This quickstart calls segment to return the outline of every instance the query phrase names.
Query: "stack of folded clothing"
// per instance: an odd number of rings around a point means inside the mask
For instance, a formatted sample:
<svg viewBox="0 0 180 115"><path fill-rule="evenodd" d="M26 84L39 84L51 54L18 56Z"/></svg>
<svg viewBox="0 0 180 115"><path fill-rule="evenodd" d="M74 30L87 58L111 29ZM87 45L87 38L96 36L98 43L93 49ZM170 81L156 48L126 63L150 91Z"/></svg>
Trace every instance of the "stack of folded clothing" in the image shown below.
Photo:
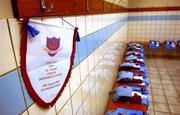
<svg viewBox="0 0 180 115"><path fill-rule="evenodd" d="M165 42L165 48L168 49L176 49L176 43L177 42L168 40L166 41Z"/></svg>
<svg viewBox="0 0 180 115"><path fill-rule="evenodd" d="M132 110L125 109L121 108L117 108L116 110L109 111L105 114L108 115L143 115L143 112L142 111Z"/></svg>
<svg viewBox="0 0 180 115"><path fill-rule="evenodd" d="M150 40L148 46L150 49L155 49L160 47L160 42L156 40Z"/></svg>
<svg viewBox="0 0 180 115"><path fill-rule="evenodd" d="M107 115L119 115L124 114L131 115L145 115L147 111L147 109L143 110L139 109L136 109L138 108L134 106L146 106L146 108L148 108L149 104L148 92L147 88L149 84L148 80L147 79L147 72L146 65L144 61L144 46L140 44L136 43L130 43L127 48L124 61L122 64L120 64L119 72L116 81L115 86L113 92L112 100L111 104L116 104L111 106L120 105L121 105L124 103L128 103L128 107L120 106L113 110L109 110L106 114Z"/></svg>

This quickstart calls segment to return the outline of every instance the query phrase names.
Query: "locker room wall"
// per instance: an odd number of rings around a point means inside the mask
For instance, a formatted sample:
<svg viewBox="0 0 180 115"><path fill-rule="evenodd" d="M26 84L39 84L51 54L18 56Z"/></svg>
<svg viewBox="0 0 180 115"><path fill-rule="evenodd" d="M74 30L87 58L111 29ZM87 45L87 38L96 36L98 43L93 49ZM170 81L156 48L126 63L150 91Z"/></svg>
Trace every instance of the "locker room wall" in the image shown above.
<svg viewBox="0 0 180 115"><path fill-rule="evenodd" d="M180 4L179 0L128 0L128 7L131 8L136 8L151 7L159 7L174 6L180 6Z"/></svg>
<svg viewBox="0 0 180 115"><path fill-rule="evenodd" d="M76 115L74 114L82 115L86 115L90 114L93 115L97 114L98 115L102 114L105 110L108 97L108 94L111 89L112 84L114 80L116 71L113 71L118 68L116 63L120 60L118 56L122 57L123 51L124 46L122 44L122 51L115 58L112 62L109 58L108 62L113 66L109 67L103 65L107 62L108 56L107 52L111 50L114 43L126 41L127 31L127 13L106 14L98 15L91 15L71 17L63 17L70 23L79 27L79 33L82 41L77 43L75 61L75 63L70 80L65 89L62 95L57 102L52 108L48 109L43 109L35 104L28 94L20 73L20 68L19 70L20 62L20 48L19 50L20 42L20 22L13 18L10 8L6 13L0 14L1 19L0 20L0 115L16 115L20 114L25 115L37 115L41 114L46 115L57 115L55 114L64 115ZM4 1L3 7L10 7ZM61 23L61 19L55 19L56 21ZM106 60L106 62L102 62L102 60Z"/></svg>
<svg viewBox="0 0 180 115"><path fill-rule="evenodd" d="M107 68L101 65L103 59L106 62L111 60L105 60L104 57L109 57L106 54L112 45L118 42L123 43L131 40L136 41L148 41L153 38L162 40L167 39L175 39L175 40L179 38L179 12L174 11L164 12L151 12L129 13L129 15L126 13L106 14L100 15L91 15L71 17L65 17L65 19L74 25L76 25L79 27L79 31L81 38L81 42L77 43L77 49L74 68L72 72L72 76L64 91L62 95L55 105L50 109L43 109L37 106L29 96L27 92L20 74L19 66L20 66L19 62L20 58L19 54L20 32L20 22L13 18L10 0L1 0L0 3L0 103L0 114L7 115L14 115L18 114L29 115L37 115L41 114L45 115L66 114L64 115L76 114L80 115L82 114L86 115L90 114L93 115L95 114L100 115L104 112L106 103L107 103L108 92L111 88L111 86L115 77L115 70L113 74L112 71L117 68L116 62L118 62L120 56L122 58L123 50L123 44L118 56L117 58L116 56L114 61L113 68ZM97 44L89 45L89 43L93 44L93 43L97 42ZM169 15L174 18L169 18L168 14ZM56 20L60 21L59 19Z"/></svg>
<svg viewBox="0 0 180 115"><path fill-rule="evenodd" d="M158 40L162 42L166 40L171 40L178 41L180 37L180 11L160 11L156 12L152 11L154 12L140 12L128 13L128 41L136 41L147 42L150 40Z"/></svg>

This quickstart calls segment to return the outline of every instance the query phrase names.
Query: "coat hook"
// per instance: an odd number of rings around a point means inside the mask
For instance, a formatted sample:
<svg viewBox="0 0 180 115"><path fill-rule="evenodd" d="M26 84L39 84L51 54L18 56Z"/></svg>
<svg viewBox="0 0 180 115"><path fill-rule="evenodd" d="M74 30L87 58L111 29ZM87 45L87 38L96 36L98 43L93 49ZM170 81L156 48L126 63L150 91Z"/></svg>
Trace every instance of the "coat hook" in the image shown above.
<svg viewBox="0 0 180 115"><path fill-rule="evenodd" d="M49 12L53 10L54 8L54 4L52 4L52 3L47 5L45 2L45 0L41 0L41 8L45 11Z"/></svg>

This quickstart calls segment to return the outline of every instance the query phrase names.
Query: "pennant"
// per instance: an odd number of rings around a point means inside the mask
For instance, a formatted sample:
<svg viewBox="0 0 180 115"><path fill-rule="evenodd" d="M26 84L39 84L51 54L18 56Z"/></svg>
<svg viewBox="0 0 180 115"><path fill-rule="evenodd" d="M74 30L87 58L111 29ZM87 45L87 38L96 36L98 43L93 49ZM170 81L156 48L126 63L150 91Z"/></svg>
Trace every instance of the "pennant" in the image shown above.
<svg viewBox="0 0 180 115"><path fill-rule="evenodd" d="M53 106L60 96L69 80L72 67L74 61L77 33L77 28L73 29L68 28L64 27L60 27L56 25L50 25L45 23L47 22L40 23L33 20L31 20L26 24L25 28L22 27L21 51L21 71L28 93L37 104L45 108L48 108ZM36 39L29 39L33 37Z"/></svg>

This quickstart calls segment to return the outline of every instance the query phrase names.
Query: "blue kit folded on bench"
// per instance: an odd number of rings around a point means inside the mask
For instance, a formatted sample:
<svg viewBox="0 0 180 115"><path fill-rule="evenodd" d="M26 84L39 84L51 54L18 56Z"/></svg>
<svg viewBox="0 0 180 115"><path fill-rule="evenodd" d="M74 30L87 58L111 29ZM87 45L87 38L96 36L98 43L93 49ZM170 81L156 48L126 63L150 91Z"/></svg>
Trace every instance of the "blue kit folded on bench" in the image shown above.
<svg viewBox="0 0 180 115"><path fill-rule="evenodd" d="M145 67L144 59L134 59L136 60L132 60L128 61L130 60L125 60L125 62L135 63L136 64L142 66L140 67Z"/></svg>
<svg viewBox="0 0 180 115"><path fill-rule="evenodd" d="M112 90L116 93L115 94L117 93L119 96L123 96L130 97L128 96L132 97L132 91L136 91L142 93L140 94L145 94L145 95L149 94L148 90L144 89L146 90L140 88L140 87L133 86L129 86L123 85L124 86L120 86L113 89L115 90Z"/></svg>
<svg viewBox="0 0 180 115"><path fill-rule="evenodd" d="M116 81L119 81L123 79L127 79L127 78L131 80L134 78L134 73L126 71L121 71L118 73L118 77Z"/></svg>
<svg viewBox="0 0 180 115"><path fill-rule="evenodd" d="M137 55L137 56L132 54L127 56L126 55L125 61L127 62L136 63L144 65L144 57L140 56L142 55Z"/></svg>
<svg viewBox="0 0 180 115"><path fill-rule="evenodd" d="M165 41L165 48L168 49L175 49L176 47L176 42L174 41Z"/></svg>
<svg viewBox="0 0 180 115"><path fill-rule="evenodd" d="M140 60L138 61L144 63L144 58L138 57L139 56L130 55L128 56L126 56L125 60L127 61Z"/></svg>
<svg viewBox="0 0 180 115"><path fill-rule="evenodd" d="M150 85L149 84L148 80L144 78L144 76L137 75L132 72L124 71L120 71L118 74L118 76L116 80L118 83L120 81L128 83L145 83L146 86Z"/></svg>
<svg viewBox="0 0 180 115"><path fill-rule="evenodd" d="M128 46L127 49L137 49L141 50L139 49L144 50L144 47L143 46L139 47L135 46Z"/></svg>
<svg viewBox="0 0 180 115"><path fill-rule="evenodd" d="M143 112L142 111L134 110L125 109L121 108L117 108L116 110L109 111L104 115L143 115Z"/></svg>
<svg viewBox="0 0 180 115"><path fill-rule="evenodd" d="M129 83L127 84L132 84L137 85L144 86L144 90L145 89L149 86L149 81L146 79L145 78L141 84L133 83Z"/></svg>
<svg viewBox="0 0 180 115"><path fill-rule="evenodd" d="M144 64L135 63L129 62L125 62L121 64L120 67L124 68L122 67L134 69L138 70L143 70L144 67L146 70L146 65ZM143 69L141 69L141 68L142 68Z"/></svg>
<svg viewBox="0 0 180 115"><path fill-rule="evenodd" d="M140 69L141 66L136 64L136 63L125 62L121 64L120 67L131 67L135 68Z"/></svg>
<svg viewBox="0 0 180 115"><path fill-rule="evenodd" d="M128 51L127 53L126 51L126 56L132 55L137 56L139 57L137 58L144 58L144 53L140 53L135 51Z"/></svg>
<svg viewBox="0 0 180 115"><path fill-rule="evenodd" d="M127 51L134 51L142 53L144 53L144 49L138 48L127 48Z"/></svg>
<svg viewBox="0 0 180 115"><path fill-rule="evenodd" d="M141 44L137 43L129 43L128 45L129 47L133 46L140 47L145 47Z"/></svg>
<svg viewBox="0 0 180 115"><path fill-rule="evenodd" d="M160 47L160 42L155 40L151 40L148 45L149 48L151 49L155 49Z"/></svg>
<svg viewBox="0 0 180 115"><path fill-rule="evenodd" d="M138 64L136 63L125 62L121 64L120 67L122 69L129 70L129 71L133 70L135 72L142 72L144 73L140 75L143 75L144 78L148 77L147 76L147 70L145 65Z"/></svg>
<svg viewBox="0 0 180 115"><path fill-rule="evenodd" d="M120 100L122 101L126 100L124 101L129 101L133 103L139 103L144 104L148 106L149 106L148 91L146 90L142 90L142 89L138 87L127 86L123 85L125 86L120 86L114 89L114 93L115 92L113 97L113 101L116 102Z"/></svg>
<svg viewBox="0 0 180 115"><path fill-rule="evenodd" d="M138 47L140 46L134 46L136 45L132 46L128 46L127 48L130 48L128 49L133 48L134 49L139 48L140 49L144 49L144 47L142 46Z"/></svg>
<svg viewBox="0 0 180 115"><path fill-rule="evenodd" d="M142 72L145 74L143 75L145 79L146 77L147 79L147 70L146 65L145 67L141 67L139 71L138 69L137 71Z"/></svg>

